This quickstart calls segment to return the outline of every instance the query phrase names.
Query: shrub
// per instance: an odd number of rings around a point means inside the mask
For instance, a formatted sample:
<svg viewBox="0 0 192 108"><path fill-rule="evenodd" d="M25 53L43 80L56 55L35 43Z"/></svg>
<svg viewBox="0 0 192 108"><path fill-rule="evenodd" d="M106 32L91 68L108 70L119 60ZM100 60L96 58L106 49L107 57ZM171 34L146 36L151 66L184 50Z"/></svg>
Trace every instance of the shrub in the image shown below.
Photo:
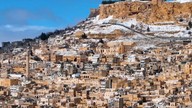
<svg viewBox="0 0 192 108"><path fill-rule="evenodd" d="M147 31L148 32L150 32L150 28L148 26Z"/></svg>
<svg viewBox="0 0 192 108"><path fill-rule="evenodd" d="M188 25L191 29L192 27L192 22L190 21L189 21Z"/></svg>

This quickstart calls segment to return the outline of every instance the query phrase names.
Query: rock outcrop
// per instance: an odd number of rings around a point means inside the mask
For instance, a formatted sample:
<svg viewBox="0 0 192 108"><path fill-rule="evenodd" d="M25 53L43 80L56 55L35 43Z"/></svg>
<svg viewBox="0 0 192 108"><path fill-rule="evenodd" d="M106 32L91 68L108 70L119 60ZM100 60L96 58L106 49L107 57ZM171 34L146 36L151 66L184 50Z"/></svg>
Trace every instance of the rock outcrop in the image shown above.
<svg viewBox="0 0 192 108"><path fill-rule="evenodd" d="M74 33L74 36L79 37L79 38L83 36L84 35L86 34L82 31L78 31Z"/></svg>
<svg viewBox="0 0 192 108"><path fill-rule="evenodd" d="M93 17L97 17L95 16L99 15L99 9L90 9L90 11L89 18Z"/></svg>
<svg viewBox="0 0 192 108"><path fill-rule="evenodd" d="M189 20L192 16L192 3L171 3L165 2L160 5L155 5L149 2L120 2L116 3L107 5L101 5L99 9L100 20L101 19L106 18L112 15L115 18L125 20L131 18L135 18L139 21L141 21L147 23L163 22L172 21L177 22L182 20L179 19Z"/></svg>

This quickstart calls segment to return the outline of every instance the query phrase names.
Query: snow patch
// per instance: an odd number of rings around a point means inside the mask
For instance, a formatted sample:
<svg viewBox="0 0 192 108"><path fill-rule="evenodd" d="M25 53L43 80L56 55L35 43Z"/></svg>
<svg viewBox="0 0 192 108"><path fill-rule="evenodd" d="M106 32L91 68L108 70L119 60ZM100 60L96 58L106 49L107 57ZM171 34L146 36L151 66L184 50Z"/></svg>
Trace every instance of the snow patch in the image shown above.
<svg viewBox="0 0 192 108"><path fill-rule="evenodd" d="M95 24L100 24L107 23L111 20L113 20L113 16L109 16L108 18L103 19L99 19L99 15L97 16L91 21Z"/></svg>

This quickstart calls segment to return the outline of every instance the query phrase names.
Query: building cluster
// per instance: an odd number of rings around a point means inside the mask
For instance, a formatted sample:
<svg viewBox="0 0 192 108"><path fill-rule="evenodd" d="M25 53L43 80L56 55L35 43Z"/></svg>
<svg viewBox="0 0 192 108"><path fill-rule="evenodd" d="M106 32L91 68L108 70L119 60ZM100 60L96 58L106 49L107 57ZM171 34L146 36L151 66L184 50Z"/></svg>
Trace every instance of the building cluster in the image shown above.
<svg viewBox="0 0 192 108"><path fill-rule="evenodd" d="M137 43L124 40L96 39L89 38L83 34L81 36L57 36L46 41L42 41L37 44L33 44L26 48L22 46L13 49L12 52L5 52L0 54L1 63L0 64L0 106L4 108L74 108L157 108L161 108L192 107L192 45L190 41L164 43L154 48L146 49L136 49Z"/></svg>

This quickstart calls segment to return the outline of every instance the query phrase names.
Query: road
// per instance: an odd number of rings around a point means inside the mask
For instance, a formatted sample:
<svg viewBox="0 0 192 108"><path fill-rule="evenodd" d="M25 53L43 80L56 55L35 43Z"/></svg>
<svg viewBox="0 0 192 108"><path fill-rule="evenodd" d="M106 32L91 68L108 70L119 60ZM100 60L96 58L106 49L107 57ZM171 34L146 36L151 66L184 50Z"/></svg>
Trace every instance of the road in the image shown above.
<svg viewBox="0 0 192 108"><path fill-rule="evenodd" d="M130 30L143 36L147 38L150 38L155 39L156 38L170 40L192 40L192 37L171 37L161 36L157 36L147 35L139 31L133 29L129 27L119 23L104 23L102 24L116 25L121 26Z"/></svg>

